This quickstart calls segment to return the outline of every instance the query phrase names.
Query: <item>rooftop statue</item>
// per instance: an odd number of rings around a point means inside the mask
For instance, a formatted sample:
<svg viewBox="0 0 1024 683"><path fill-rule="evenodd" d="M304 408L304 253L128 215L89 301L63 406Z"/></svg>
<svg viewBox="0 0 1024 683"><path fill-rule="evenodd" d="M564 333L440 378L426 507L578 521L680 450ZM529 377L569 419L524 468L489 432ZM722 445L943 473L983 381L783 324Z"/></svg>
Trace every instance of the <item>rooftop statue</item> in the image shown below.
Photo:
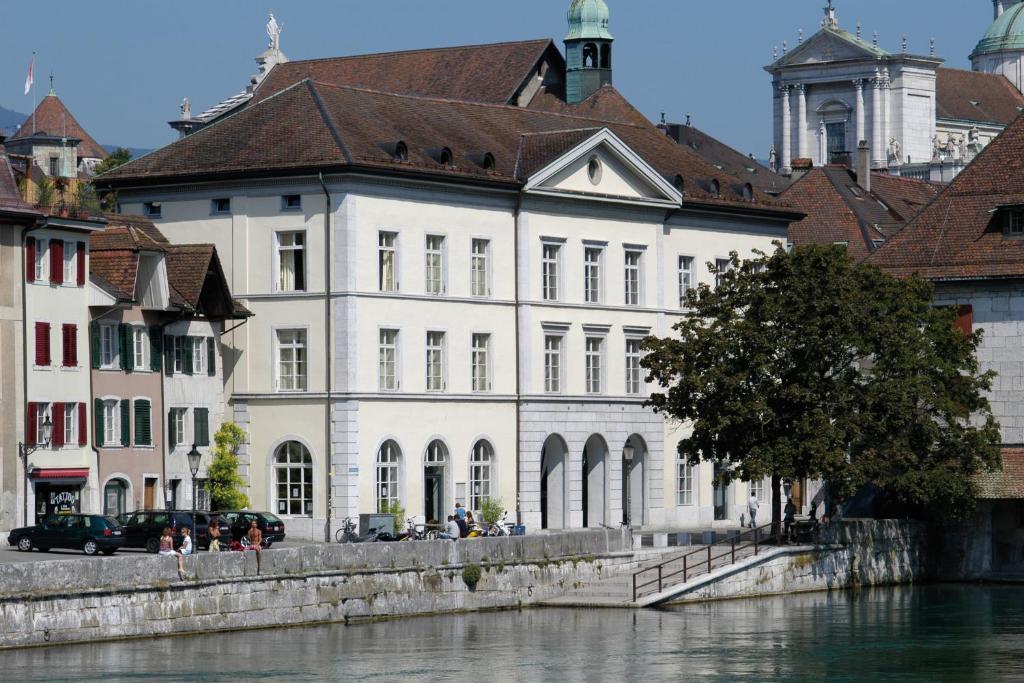
<svg viewBox="0 0 1024 683"><path fill-rule="evenodd" d="M269 48L274 51L280 51L280 36L283 30L283 26L278 23L272 10L269 14L269 20L266 26L266 30L270 40Z"/></svg>

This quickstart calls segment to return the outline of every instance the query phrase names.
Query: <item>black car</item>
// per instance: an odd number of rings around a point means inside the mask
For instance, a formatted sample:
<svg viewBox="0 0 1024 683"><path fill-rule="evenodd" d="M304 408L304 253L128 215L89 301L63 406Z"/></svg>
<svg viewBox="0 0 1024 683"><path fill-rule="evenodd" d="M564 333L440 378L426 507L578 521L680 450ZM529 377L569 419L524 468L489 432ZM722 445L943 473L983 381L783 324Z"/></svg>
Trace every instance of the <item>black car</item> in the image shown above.
<svg viewBox="0 0 1024 683"><path fill-rule="evenodd" d="M165 528L170 527L174 530L174 547L179 547L182 541L181 529L187 527L191 530L195 516L195 537L192 541L198 549L209 549L209 540L208 530L212 513L205 511L157 510L133 512L124 526L125 547L136 548L144 548L151 553L159 552L160 539ZM223 518L219 518L217 524L221 531L221 538L229 538L230 528Z"/></svg>
<svg viewBox="0 0 1024 683"><path fill-rule="evenodd" d="M264 548L270 548L273 543L285 541L285 526L283 521L272 513L247 511L223 511L216 513L230 525L231 536L233 540L239 541L246 536L251 526L251 521L256 521L259 529L262 533Z"/></svg>
<svg viewBox="0 0 1024 683"><path fill-rule="evenodd" d="M126 543L122 527L114 517L101 515L67 514L50 516L38 525L12 530L9 535L9 544L24 552L28 552L35 548L43 553L53 548L72 549L80 549L87 555L96 555L99 551L110 556Z"/></svg>

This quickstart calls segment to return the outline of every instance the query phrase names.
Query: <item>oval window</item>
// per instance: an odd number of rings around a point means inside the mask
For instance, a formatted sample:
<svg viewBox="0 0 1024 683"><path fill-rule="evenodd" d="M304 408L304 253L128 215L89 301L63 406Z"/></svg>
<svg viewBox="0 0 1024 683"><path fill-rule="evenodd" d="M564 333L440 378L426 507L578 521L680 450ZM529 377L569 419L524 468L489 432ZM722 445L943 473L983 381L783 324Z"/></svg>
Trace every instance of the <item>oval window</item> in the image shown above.
<svg viewBox="0 0 1024 683"><path fill-rule="evenodd" d="M590 182L594 185L598 185L601 180L603 172L603 167L602 163L598 157L595 156L590 159L588 166L588 175Z"/></svg>

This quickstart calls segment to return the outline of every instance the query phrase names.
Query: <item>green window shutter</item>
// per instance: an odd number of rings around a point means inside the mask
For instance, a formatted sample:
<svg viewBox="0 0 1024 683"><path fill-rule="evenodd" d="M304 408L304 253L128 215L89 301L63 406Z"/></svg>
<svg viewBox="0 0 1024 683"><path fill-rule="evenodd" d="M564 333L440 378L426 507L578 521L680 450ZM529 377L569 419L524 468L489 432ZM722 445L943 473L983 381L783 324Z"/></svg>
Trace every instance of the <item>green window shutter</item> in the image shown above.
<svg viewBox="0 0 1024 683"><path fill-rule="evenodd" d="M179 337L179 342L184 344L184 354L183 369L185 375L193 375L193 337Z"/></svg>
<svg viewBox="0 0 1024 683"><path fill-rule="evenodd" d="M163 340L164 344L164 351L165 357L164 364L167 376L173 376L175 366L174 362L175 358L175 350L174 337L170 335L166 335Z"/></svg>
<svg viewBox="0 0 1024 683"><path fill-rule="evenodd" d="M121 433L121 444L124 448L130 446L130 401L127 399L122 399L120 403L121 423L120 421Z"/></svg>
<svg viewBox="0 0 1024 683"><path fill-rule="evenodd" d="M209 408L196 408L194 411L194 419L195 441L197 446L210 446L209 431Z"/></svg>
<svg viewBox="0 0 1024 683"><path fill-rule="evenodd" d="M90 324L90 339L91 365L93 369L99 369L100 365L101 351L100 328L98 321L92 321Z"/></svg>
<svg viewBox="0 0 1024 683"><path fill-rule="evenodd" d="M95 446L98 448L103 446L103 401L100 399L94 399L94 415L95 437Z"/></svg>
<svg viewBox="0 0 1024 683"><path fill-rule="evenodd" d="M149 329L149 341L150 349L151 371L156 372L160 372L162 368L162 359L161 332L159 326L151 326Z"/></svg>
<svg viewBox="0 0 1024 683"><path fill-rule="evenodd" d="M168 437L167 435L168 450L172 450L178 446L174 427L174 410L168 410Z"/></svg>
<svg viewBox="0 0 1024 683"><path fill-rule="evenodd" d="M133 365L133 360L132 353L133 347L131 341L131 326L124 324L119 324L119 347L120 365L121 369L127 372L131 372Z"/></svg>
<svg viewBox="0 0 1024 683"><path fill-rule="evenodd" d="M135 445L152 446L151 425L151 404L149 400L143 399L134 401L135 430Z"/></svg>
<svg viewBox="0 0 1024 683"><path fill-rule="evenodd" d="M217 340L216 337L209 337L207 340L207 372L209 376L216 376L216 344Z"/></svg>

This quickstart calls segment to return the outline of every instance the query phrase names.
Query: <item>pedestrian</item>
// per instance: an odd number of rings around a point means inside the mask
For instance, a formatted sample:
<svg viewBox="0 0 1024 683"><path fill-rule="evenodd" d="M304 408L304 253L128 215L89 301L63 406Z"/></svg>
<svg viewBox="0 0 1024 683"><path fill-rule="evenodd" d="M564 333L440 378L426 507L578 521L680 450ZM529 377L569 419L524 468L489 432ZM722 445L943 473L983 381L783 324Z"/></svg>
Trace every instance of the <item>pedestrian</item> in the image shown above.
<svg viewBox="0 0 1024 683"><path fill-rule="evenodd" d="M468 525L464 516L460 517L456 514L455 522L460 531L460 538L466 538L468 534Z"/></svg>
<svg viewBox="0 0 1024 683"><path fill-rule="evenodd" d="M193 545L189 527L182 527L181 531L182 537L182 542L178 549L177 556L179 578L183 580L186 578L184 561L185 557L193 553Z"/></svg>
<svg viewBox="0 0 1024 683"><path fill-rule="evenodd" d="M759 502L755 493L752 489L748 500L749 528L753 529L756 528L756 517L759 507Z"/></svg>
<svg viewBox="0 0 1024 683"><path fill-rule="evenodd" d="M216 516L212 516L209 521L207 534L209 539L208 552L220 552L219 541L221 534L219 526L219 520Z"/></svg>
<svg viewBox="0 0 1024 683"><path fill-rule="evenodd" d="M252 520L247 534L247 538L251 549L255 550L257 559L257 574L260 574L261 569L262 533L256 520Z"/></svg>
<svg viewBox="0 0 1024 683"><path fill-rule="evenodd" d="M456 502L455 507L455 517L460 520L464 520L466 515L466 510L462 507L461 503Z"/></svg>
<svg viewBox="0 0 1024 683"><path fill-rule="evenodd" d="M440 538L448 540L457 541L461 535L461 531L459 526L455 520L455 515L448 515L446 527L446 531L440 534Z"/></svg>
<svg viewBox="0 0 1024 683"><path fill-rule="evenodd" d="M790 542L791 538L791 528L795 521L795 517L797 509L793 501L792 497L788 497L786 505L784 509L784 516L783 520L784 524L784 532L786 543Z"/></svg>

